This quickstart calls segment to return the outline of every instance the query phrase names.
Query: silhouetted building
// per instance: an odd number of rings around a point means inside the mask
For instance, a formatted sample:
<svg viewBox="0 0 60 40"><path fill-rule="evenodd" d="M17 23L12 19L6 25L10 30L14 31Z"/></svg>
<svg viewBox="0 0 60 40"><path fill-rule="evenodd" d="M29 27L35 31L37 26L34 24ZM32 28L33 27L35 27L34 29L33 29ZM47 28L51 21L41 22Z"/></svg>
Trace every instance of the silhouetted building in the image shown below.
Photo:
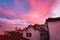
<svg viewBox="0 0 60 40"><path fill-rule="evenodd" d="M23 37L23 33L21 32L24 30L18 30L16 31L5 31L5 35L0 35L0 40L30 40L28 39Z"/></svg>

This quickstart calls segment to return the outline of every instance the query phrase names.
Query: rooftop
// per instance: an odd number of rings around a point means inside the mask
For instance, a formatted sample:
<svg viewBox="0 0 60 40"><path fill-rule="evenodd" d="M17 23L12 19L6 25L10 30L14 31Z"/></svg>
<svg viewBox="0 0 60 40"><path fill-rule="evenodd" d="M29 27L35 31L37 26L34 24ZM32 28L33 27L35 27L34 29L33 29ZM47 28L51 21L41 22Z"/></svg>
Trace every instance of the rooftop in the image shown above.
<svg viewBox="0 0 60 40"><path fill-rule="evenodd" d="M50 18L46 19L46 22L53 22L60 21L60 17L56 17L58 18Z"/></svg>

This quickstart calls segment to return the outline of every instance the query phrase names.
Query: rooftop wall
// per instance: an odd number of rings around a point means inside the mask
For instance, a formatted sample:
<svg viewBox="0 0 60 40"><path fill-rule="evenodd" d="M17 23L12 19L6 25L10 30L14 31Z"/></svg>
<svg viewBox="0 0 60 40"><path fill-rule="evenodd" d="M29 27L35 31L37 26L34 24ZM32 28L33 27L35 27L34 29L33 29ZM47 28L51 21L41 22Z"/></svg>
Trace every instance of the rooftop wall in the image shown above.
<svg viewBox="0 0 60 40"><path fill-rule="evenodd" d="M54 21L56 22L51 21L53 22L48 22L48 26L49 30L50 40L60 40L60 21Z"/></svg>

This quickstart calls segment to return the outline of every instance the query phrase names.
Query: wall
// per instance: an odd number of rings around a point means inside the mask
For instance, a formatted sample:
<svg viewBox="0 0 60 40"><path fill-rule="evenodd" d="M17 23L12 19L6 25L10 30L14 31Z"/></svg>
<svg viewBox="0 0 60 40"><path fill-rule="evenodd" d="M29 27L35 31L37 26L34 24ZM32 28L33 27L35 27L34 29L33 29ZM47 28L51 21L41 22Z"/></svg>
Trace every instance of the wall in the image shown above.
<svg viewBox="0 0 60 40"><path fill-rule="evenodd" d="M56 21L58 22L48 22L49 33L50 35L50 40L60 40L60 21Z"/></svg>
<svg viewBox="0 0 60 40"><path fill-rule="evenodd" d="M34 28L29 28L29 29L23 32L23 37L27 38L31 40L40 40L40 32L37 30L32 29ZM28 33L32 33L32 36L31 37L27 37L26 34Z"/></svg>

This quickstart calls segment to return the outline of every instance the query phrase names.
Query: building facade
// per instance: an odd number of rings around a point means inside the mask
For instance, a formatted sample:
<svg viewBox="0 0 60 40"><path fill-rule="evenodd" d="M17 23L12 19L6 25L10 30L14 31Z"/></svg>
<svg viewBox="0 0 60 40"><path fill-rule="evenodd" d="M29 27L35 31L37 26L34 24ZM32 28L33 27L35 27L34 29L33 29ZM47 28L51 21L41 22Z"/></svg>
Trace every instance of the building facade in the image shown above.
<svg viewBox="0 0 60 40"><path fill-rule="evenodd" d="M49 34L50 38L48 39L53 40L60 40L60 18L48 18L46 21L46 23L48 27L49 31Z"/></svg>
<svg viewBox="0 0 60 40"><path fill-rule="evenodd" d="M23 32L23 37L27 38L31 40L40 40L40 31L35 28L35 25L34 27L31 25L29 25L28 28L26 28Z"/></svg>

